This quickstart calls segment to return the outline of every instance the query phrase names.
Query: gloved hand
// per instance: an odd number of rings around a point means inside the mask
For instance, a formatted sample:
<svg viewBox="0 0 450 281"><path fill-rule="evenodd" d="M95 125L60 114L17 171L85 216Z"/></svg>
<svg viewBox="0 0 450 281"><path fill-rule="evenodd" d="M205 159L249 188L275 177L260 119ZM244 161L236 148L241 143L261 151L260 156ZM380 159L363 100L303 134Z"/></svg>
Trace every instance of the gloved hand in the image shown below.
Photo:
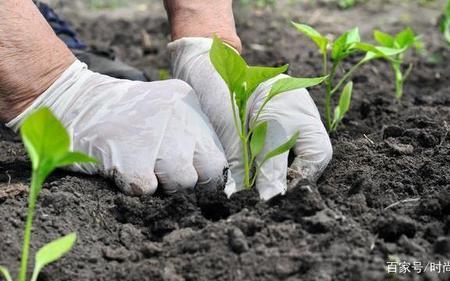
<svg viewBox="0 0 450 281"><path fill-rule="evenodd" d="M46 92L39 96L27 110L6 125L17 130L22 120L34 109L48 106L67 128L72 140L72 149L86 153L99 160L100 164L96 165L92 164L77 165L72 169L90 174L99 173L114 180L120 189L130 195L152 194L160 185L168 194L184 188L193 188L198 182L199 188L209 185L213 187L223 184L227 163L222 147L206 117L202 112L191 87L181 80L171 80L159 82L145 82L121 80L89 71L85 64L76 60Z"/></svg>
<svg viewBox="0 0 450 281"><path fill-rule="evenodd" d="M233 123L231 103L228 89L225 83L215 70L210 61L209 56L212 40L205 38L182 38L169 44L172 61L172 69L175 77L185 81L193 87L199 98L203 110L210 120L224 148L232 174L236 184L226 188L226 192L229 196L243 188L242 184L244 172L242 158L243 153L241 143ZM321 121L319 113L313 101L305 89L301 89L284 93L274 98L262 112L260 121L268 121L268 130L265 148L260 157L257 161L261 161L262 156L280 145L290 138L295 132L300 131L300 136L294 149L296 157L291 167L300 177L313 181L317 180L331 159L332 155L332 147L327 133ZM288 152L266 162L257 177L256 186L261 198L267 200L279 194L284 194L288 188L286 182L288 159ZM248 103L247 122L251 122L272 86L277 80L287 76L281 75L260 85L250 99Z"/></svg>

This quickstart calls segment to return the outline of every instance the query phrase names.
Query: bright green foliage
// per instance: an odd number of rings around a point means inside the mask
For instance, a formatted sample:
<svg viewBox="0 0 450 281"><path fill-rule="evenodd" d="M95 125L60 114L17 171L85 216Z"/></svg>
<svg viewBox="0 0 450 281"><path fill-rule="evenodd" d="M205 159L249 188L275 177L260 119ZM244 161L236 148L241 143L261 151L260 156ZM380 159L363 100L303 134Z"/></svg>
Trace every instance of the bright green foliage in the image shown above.
<svg viewBox="0 0 450 281"><path fill-rule="evenodd" d="M248 124L246 124L246 119L247 102L258 86L262 83L283 73L288 69L288 65L274 68L270 67L258 67L248 66L244 59L233 49L224 43L219 38L214 38L213 44L210 53L210 59L216 70L225 82L229 90L233 112L234 123L243 146L244 153L243 157L245 173L244 184L245 188L251 188L255 182L257 174L260 168L267 160L290 150L295 144L299 134L295 135L285 143L264 155L262 163L258 167L255 161L256 157L263 151L265 143L268 127L267 122L260 122L259 118L264 108L273 98L282 93L296 89L314 86L323 82L326 77L308 79L306 78L293 78L289 77L281 79L275 82L258 111L254 119ZM252 170L256 171L251 175Z"/></svg>
<svg viewBox="0 0 450 281"><path fill-rule="evenodd" d="M395 54L391 55L392 60L390 62L395 74L396 96L397 99L401 99L403 95L403 86L413 66L411 63L405 73L402 68L404 61L404 56L406 51L411 49L415 47L420 50L421 46L421 42L419 37L415 35L412 29L408 27L394 36L377 30L374 31L374 37L377 42L383 47L402 50L402 52Z"/></svg>
<svg viewBox="0 0 450 281"><path fill-rule="evenodd" d="M36 254L35 259L35 266L31 281L36 281L41 270L47 265L56 261L68 252L69 252L75 243L77 237L75 233L70 234L65 236L47 244L40 249Z"/></svg>
<svg viewBox="0 0 450 281"><path fill-rule="evenodd" d="M351 100L353 88L353 82L349 81L347 84L344 88L342 93L339 99L339 104L335 108L334 114L334 118L332 124L332 130L336 130L338 124L341 122L345 115L348 111L350 107Z"/></svg>
<svg viewBox="0 0 450 281"><path fill-rule="evenodd" d="M344 9L350 8L356 6L354 5L358 4L359 0L338 0L338 1L337 5L338 3L339 8Z"/></svg>
<svg viewBox="0 0 450 281"><path fill-rule="evenodd" d="M26 281L27 270L32 224L37 200L43 184L45 180L56 168L79 163L97 162L95 160L83 154L70 151L70 139L68 134L63 126L53 115L48 109L42 108L30 115L24 122L21 127L21 135L26 148L32 162L32 181L28 201L28 206L23 246L20 272L19 273L19 281ZM57 260L71 249L76 239L76 234L71 234L48 244L41 248L36 255L34 272L31 281L37 280L38 275L42 268L48 264ZM7 281L12 281L7 270L4 268L0 267L0 271Z"/></svg>
<svg viewBox="0 0 450 281"><path fill-rule="evenodd" d="M361 42L361 39L358 28L354 28L344 33L335 40L330 40L311 27L304 24L293 23L295 28L314 42L317 46L323 58L323 74L326 78L325 82L326 88L326 95L325 112L326 126L329 132L335 131L349 110L353 88L353 84L348 82L355 71L359 69L364 64L372 60L382 58L386 59L391 62L395 62L397 57L404 53L410 44L415 44L411 42L409 30L403 33L398 35L398 44L394 44L377 46L365 42ZM348 70L344 70L341 78L336 81L337 72L344 60L353 55L362 53L366 55L360 61ZM339 104L335 109L333 114L332 109L332 97L339 91L341 91L339 98ZM389 42L389 38L383 36L383 42ZM342 91L340 90L345 83L346 85ZM331 67L328 65L331 59Z"/></svg>
<svg viewBox="0 0 450 281"><path fill-rule="evenodd" d="M441 33L443 34L444 38L450 46L450 0L448 0L446 7L441 18L439 22L439 28Z"/></svg>

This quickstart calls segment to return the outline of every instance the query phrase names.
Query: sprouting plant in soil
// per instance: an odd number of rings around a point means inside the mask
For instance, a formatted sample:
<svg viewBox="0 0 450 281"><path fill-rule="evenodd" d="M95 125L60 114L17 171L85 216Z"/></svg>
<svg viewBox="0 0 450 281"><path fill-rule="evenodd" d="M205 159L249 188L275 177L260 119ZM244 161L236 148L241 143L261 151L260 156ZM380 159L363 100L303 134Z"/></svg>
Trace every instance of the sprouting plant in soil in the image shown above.
<svg viewBox="0 0 450 281"><path fill-rule="evenodd" d="M335 131L345 116L349 109L353 90L353 83L351 80L352 75L364 64L375 59L384 58L390 61L395 61L394 57L404 52L406 49L395 45L387 47L385 46L376 46L370 43L362 42L360 36L358 28L354 28L340 35L337 39L333 41L322 35L316 30L308 25L297 23L293 23L296 29L314 42L322 56L323 74L326 78L325 83L326 90L325 111L325 119L327 130L330 132ZM343 62L350 57L359 53L366 54L357 63L347 70L341 68ZM340 91L338 104L332 113L333 97ZM342 73L339 79L336 78L340 70ZM332 62L329 66L329 58Z"/></svg>
<svg viewBox="0 0 450 281"><path fill-rule="evenodd" d="M81 153L70 151L70 139L68 134L64 127L48 109L43 108L34 112L25 120L21 126L21 136L32 163L32 173L31 186L29 191L27 215L26 219L22 250L21 264L19 272L19 281L26 281L27 277L27 269L32 226L36 205L43 184L46 179L56 168L71 165L77 163L82 163L95 162L95 160ZM36 281L41 270L47 265L59 259L72 248L76 240L76 234L72 233L63 237L53 241L45 245L36 252L35 259L34 270L30 281ZM4 267L0 266L0 272L7 281L12 281L12 278L8 270Z"/></svg>
<svg viewBox="0 0 450 281"><path fill-rule="evenodd" d="M449 45L450 45L450 0L448 0L447 3L447 4L439 21L439 27L440 31L444 37L444 38Z"/></svg>
<svg viewBox="0 0 450 281"><path fill-rule="evenodd" d="M396 99L401 99L403 95L404 84L412 70L413 64L409 62L409 66L404 73L402 65L405 63L405 53L414 47L419 50L423 49L422 43L419 37L415 35L414 31L409 27L395 35L391 35L377 30L374 31L374 38L379 45L389 48L400 49L404 51L392 56L392 60L389 61L394 71L395 75Z"/></svg>
<svg viewBox="0 0 450 281"><path fill-rule="evenodd" d="M246 120L247 104L250 98L260 84L278 76L287 71L288 65L277 67L269 67L249 66L241 56L232 48L227 45L218 38L214 38L212 47L210 51L210 58L213 65L228 87L230 95L234 124L243 147L243 159L245 172L243 184L245 188L250 188L254 185L258 173L261 167L270 159L288 151L294 146L299 135L299 132L295 133L292 137L280 146L264 155L258 166L255 160L264 149L268 127L268 122L260 120L261 114L268 103L279 95L286 92L301 88L311 87L322 83L326 77L310 78L298 78L288 77L282 78L274 83L261 106L252 120Z"/></svg>

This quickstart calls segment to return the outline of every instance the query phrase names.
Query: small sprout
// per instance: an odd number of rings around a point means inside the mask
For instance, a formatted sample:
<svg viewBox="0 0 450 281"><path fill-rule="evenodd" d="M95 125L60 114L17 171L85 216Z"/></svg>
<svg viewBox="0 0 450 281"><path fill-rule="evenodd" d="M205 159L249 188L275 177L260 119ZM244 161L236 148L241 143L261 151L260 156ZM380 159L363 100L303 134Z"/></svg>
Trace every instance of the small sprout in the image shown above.
<svg viewBox="0 0 450 281"><path fill-rule="evenodd" d="M21 262L21 267L19 273L19 281L26 281L32 224L36 205L42 185L47 177L57 168L79 163L97 162L92 158L80 153L70 151L70 139L68 134L63 126L48 109L42 108L31 114L23 123L21 127L21 135L25 146L32 162L32 178L28 201L27 215L25 228ZM36 281L42 268L60 258L71 249L74 244L77 236L73 233L47 244L38 251L35 258L35 267L31 281ZM12 281L10 274L6 268L0 266L0 272L7 281Z"/></svg>
<svg viewBox="0 0 450 281"><path fill-rule="evenodd" d="M399 57L405 52L410 41L409 34L400 34L398 39L401 44L381 44L381 46L376 46L370 43L362 42L360 36L358 28L351 29L344 33L335 40L331 41L310 26L293 22L294 27L301 33L306 36L314 42L323 58L323 74L326 78L325 83L326 87L325 118L327 130L331 132L336 130L349 109L353 90L353 83L348 82L354 72L367 62L377 59L384 58L392 63L397 62ZM337 73L343 61L353 55L359 53L365 54L361 60L349 69L344 71L341 78L335 82ZM333 114L332 110L332 104L333 96L340 91L339 104L335 109ZM389 38L383 38L385 42L389 42ZM328 65L331 59L331 67ZM341 92L341 88L346 85Z"/></svg>
<svg viewBox="0 0 450 281"><path fill-rule="evenodd" d="M268 129L268 122L260 122L259 118L265 107L272 99L281 94L296 89L311 87L322 83L327 77L311 78L295 78L289 77L281 79L274 83L254 118L247 123L247 103L249 99L259 85L287 71L288 65L277 67L259 67L249 66L241 56L233 49L225 44L219 38L214 38L212 47L210 51L210 58L212 63L216 70L225 82L229 90L233 114L233 119L240 139L243 146L244 178L244 188L250 188L254 185L258 173L262 165L268 160L290 150L295 144L298 138L299 133L294 134L291 138L277 148L263 156L261 163L257 164L255 160L262 152L264 148Z"/></svg>
<svg viewBox="0 0 450 281"><path fill-rule="evenodd" d="M444 37L444 38L449 45L450 45L450 0L447 3L447 4L439 21L439 27L440 31Z"/></svg>
<svg viewBox="0 0 450 281"><path fill-rule="evenodd" d="M419 50L423 47L420 38L421 37L416 36L412 29L408 27L404 30L394 36L377 30L374 31L374 38L381 46L389 48L394 49L402 50L402 52L388 56L391 58L390 63L394 71L395 75L396 97L399 101L403 95L403 89L404 83L408 77L412 69L413 65L411 62L409 66L405 72L403 72L402 67L404 63L404 56L406 52L414 47Z"/></svg>

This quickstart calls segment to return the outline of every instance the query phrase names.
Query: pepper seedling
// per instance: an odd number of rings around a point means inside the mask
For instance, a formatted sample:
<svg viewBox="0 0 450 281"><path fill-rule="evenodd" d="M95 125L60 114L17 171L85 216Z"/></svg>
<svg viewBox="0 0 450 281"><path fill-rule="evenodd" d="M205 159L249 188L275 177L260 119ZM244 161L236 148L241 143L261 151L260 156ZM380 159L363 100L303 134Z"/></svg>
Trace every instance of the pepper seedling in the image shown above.
<svg viewBox="0 0 450 281"><path fill-rule="evenodd" d="M439 27L440 31L444 37L444 38L449 45L450 45L450 0L446 2L448 3L447 4L439 21Z"/></svg>
<svg viewBox="0 0 450 281"><path fill-rule="evenodd" d="M333 41L324 36L313 28L307 25L293 22L295 28L314 42L322 56L323 74L326 78L325 83L326 88L325 111L325 119L327 130L330 132L335 131L345 116L349 109L353 90L353 84L350 80L351 76L364 64L375 59L384 58L391 61L393 56L397 55L405 51L404 48L377 46L368 43L362 42L360 36L358 28L354 28L340 35L337 39ZM337 73L343 61L356 53L365 53L361 60L348 70L343 70L342 76L339 80L335 81ZM339 91L341 92L338 103L332 114L332 97ZM329 68L328 61L331 58L332 65Z"/></svg>
<svg viewBox="0 0 450 281"><path fill-rule="evenodd" d="M31 160L32 164L32 172L31 187L29 193L27 215L26 219L22 250L21 265L19 273L19 281L26 281L27 277L27 269L32 226L36 205L43 184L47 177L57 168L70 165L77 163L83 163L96 162L95 160L81 153L70 151L70 139L68 134L64 127L52 113L45 107L34 112L22 123L20 131L23 142ZM77 238L75 232L65 236L47 244L38 250L35 256L35 263L31 281L36 281L41 270L47 265L58 260L65 254L71 250ZM12 278L8 270L4 267L0 266L0 272L7 281L12 281Z"/></svg>
<svg viewBox="0 0 450 281"><path fill-rule="evenodd" d="M234 124L242 144L243 150L243 158L245 174L243 184L245 188L250 189L254 185L258 173L261 167L270 159L288 151L294 146L299 136L299 132L295 133L290 139L262 157L262 160L258 166L255 160L260 155L264 148L268 127L268 122L259 120L266 105L274 98L283 93L297 89L311 87L322 83L326 77L310 78L296 78L290 77L282 78L274 83L261 106L252 120L248 120L248 125L246 114L248 101L259 85L287 71L288 65L277 67L269 67L249 66L237 51L227 45L215 36L210 52L210 59L213 65L226 84L230 95Z"/></svg>
<svg viewBox="0 0 450 281"><path fill-rule="evenodd" d="M420 37L415 35L414 31L408 27L394 36L377 30L374 31L374 38L381 46L389 48L401 49L405 51L392 56L392 60L390 62L395 74L395 78L396 96L397 100L401 99L403 95L404 84L410 73L413 67L412 63L409 64L409 66L405 72L403 72L402 67L404 63L405 58L404 57L406 52L414 47L417 49L421 49L421 42Z"/></svg>

